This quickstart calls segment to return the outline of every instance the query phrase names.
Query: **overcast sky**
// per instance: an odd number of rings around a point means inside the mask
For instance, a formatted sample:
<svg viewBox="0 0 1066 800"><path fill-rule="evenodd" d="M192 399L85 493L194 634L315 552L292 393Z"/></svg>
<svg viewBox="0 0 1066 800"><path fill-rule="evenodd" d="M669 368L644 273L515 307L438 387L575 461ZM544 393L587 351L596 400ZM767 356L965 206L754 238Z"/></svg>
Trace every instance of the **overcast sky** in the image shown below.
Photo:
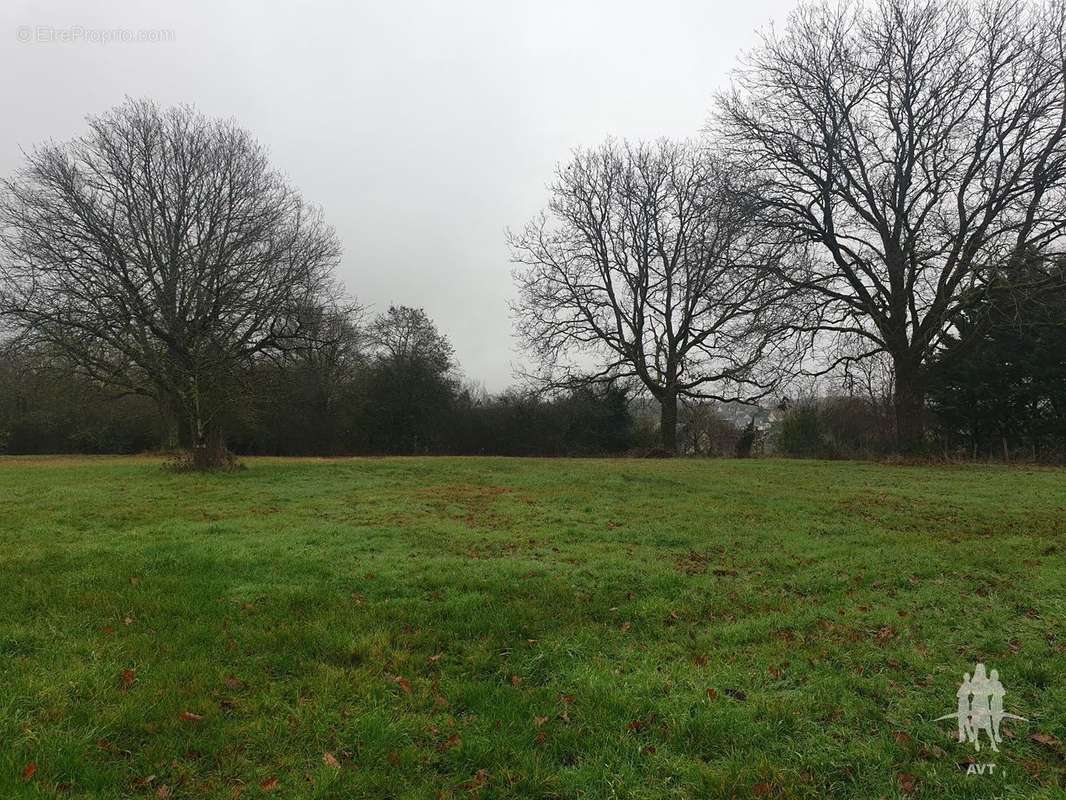
<svg viewBox="0 0 1066 800"><path fill-rule="evenodd" d="M496 392L511 383L513 366L523 360L512 339L508 302L513 292L504 229L521 225L544 205L553 167L576 146L597 144L609 135L634 138L695 136L706 119L712 93L726 84L738 53L753 44L756 30L785 18L793 0L685 1L553 0L408 0L277 2L67 0L59 2L0 0L0 174L11 174L25 149L47 138L66 140L84 131L84 118L120 103L126 95L153 98L164 104L191 102L209 115L235 118L268 146L273 162L311 202L322 206L345 246L341 277L350 293L377 311L392 303L422 306L454 344L463 373ZM106 42L115 30L165 41Z"/></svg>

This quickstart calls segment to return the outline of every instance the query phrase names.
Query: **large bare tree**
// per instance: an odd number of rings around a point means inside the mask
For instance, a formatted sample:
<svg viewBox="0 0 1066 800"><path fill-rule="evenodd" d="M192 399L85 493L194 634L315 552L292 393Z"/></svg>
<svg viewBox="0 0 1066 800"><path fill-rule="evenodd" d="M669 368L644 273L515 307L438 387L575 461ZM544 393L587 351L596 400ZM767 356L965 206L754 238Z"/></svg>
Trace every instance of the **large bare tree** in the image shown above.
<svg viewBox="0 0 1066 800"><path fill-rule="evenodd" d="M514 306L518 332L542 368L537 377L552 387L584 381L638 380L661 405L661 442L666 449L676 449L678 398L753 399L767 394L775 384L770 358L787 346L781 309L775 302L778 287L764 261L777 255L755 226L753 208L734 187L736 175L703 147L692 142L621 143L609 141L597 149L577 151L568 165L558 168L547 210L510 239L520 297Z"/></svg>
<svg viewBox="0 0 1066 800"><path fill-rule="evenodd" d="M333 231L270 166L262 146L233 123L208 119L188 107L162 109L148 101L130 101L104 115L89 119L89 133L66 144L49 143L27 154L25 166L4 184L0 210L0 312L29 338L55 347L87 374L119 391L150 395L181 420L197 466L213 466L224 454L221 425L241 370L255 357L283 349L306 335L306 310L319 305L340 251Z"/></svg>
<svg viewBox="0 0 1066 800"><path fill-rule="evenodd" d="M867 3L819 3L800 6L782 33L769 32L738 71L732 90L720 96L714 128L761 190L766 224L791 236L808 258L789 260L781 276L820 300L815 328L865 342L857 356L887 353L894 367L894 401L898 442L904 450L921 445L926 366L963 308L980 294L994 268L1058 248L1066 221L1066 44L1062 3L1037 5L1019 0L873 0Z"/></svg>

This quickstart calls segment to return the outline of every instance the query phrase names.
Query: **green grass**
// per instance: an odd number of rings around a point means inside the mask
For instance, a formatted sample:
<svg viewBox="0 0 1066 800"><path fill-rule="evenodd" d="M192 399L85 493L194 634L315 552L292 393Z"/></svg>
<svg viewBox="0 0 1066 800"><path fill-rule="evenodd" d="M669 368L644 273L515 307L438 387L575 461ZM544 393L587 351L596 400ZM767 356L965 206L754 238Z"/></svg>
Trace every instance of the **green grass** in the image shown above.
<svg viewBox="0 0 1066 800"><path fill-rule="evenodd" d="M0 459L0 796L231 798L695 798L1066 797L1066 472L1040 469L902 467L824 462L447 459L253 460L238 474L202 476L167 473L148 459L13 459ZM978 660L998 669L1008 691L1006 708L1033 721L1012 726L997 763L995 777L965 775L972 748L955 742L953 723L931 721L954 710L957 685Z"/></svg>

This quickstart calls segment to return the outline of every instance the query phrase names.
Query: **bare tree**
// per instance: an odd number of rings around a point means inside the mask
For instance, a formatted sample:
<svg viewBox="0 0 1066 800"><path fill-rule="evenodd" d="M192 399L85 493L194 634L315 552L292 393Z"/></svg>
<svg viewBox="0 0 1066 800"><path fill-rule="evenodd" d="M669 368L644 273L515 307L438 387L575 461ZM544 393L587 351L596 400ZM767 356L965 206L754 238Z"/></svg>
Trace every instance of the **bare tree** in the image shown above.
<svg viewBox="0 0 1066 800"><path fill-rule="evenodd" d="M212 467L225 455L221 426L241 368L257 355L280 351L305 335L306 309L318 306L340 254L335 235L270 166L262 146L232 123L207 119L187 106L163 110L148 101L130 101L106 114L89 120L89 133L64 145L50 143L30 152L16 178L4 182L0 211L0 312L32 339L57 347L91 377L120 391L150 395L183 421L197 467Z"/></svg>
<svg viewBox="0 0 1066 800"><path fill-rule="evenodd" d="M873 0L869 3L801 5L783 33L768 32L737 74L733 89L720 97L714 128L760 188L766 223L790 236L809 256L787 262L782 277L819 299L819 315L812 328L862 338L864 356L887 352L893 363L897 442L902 449L916 448L922 441L926 366L960 311L981 292L993 267L1055 248L1066 224L1066 45L1063 4L1034 5L1023 0Z"/></svg>
<svg viewBox="0 0 1066 800"><path fill-rule="evenodd" d="M698 144L667 142L632 144L609 141L598 149L577 151L570 163L558 169L547 211L510 238L520 296L514 307L519 334L543 368L537 377L549 386L565 386L581 381L639 380L661 405L661 443L666 449L676 450L678 398L753 399L767 394L775 385L768 357L785 347L780 309L773 303L776 285L763 264L775 254L755 229L753 207L739 201L732 172Z"/></svg>

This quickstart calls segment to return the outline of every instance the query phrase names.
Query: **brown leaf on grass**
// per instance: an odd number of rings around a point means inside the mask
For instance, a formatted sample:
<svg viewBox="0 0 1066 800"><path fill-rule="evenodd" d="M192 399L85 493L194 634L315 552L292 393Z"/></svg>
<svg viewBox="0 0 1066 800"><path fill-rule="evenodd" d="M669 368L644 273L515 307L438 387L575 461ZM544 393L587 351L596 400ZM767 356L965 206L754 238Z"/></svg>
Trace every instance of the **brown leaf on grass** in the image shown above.
<svg viewBox="0 0 1066 800"><path fill-rule="evenodd" d="M390 764L395 767L400 765L400 758L399 754L394 751L390 751L387 755L387 759Z"/></svg>
<svg viewBox="0 0 1066 800"><path fill-rule="evenodd" d="M247 687L247 684L241 680L232 675L225 678L225 685L230 689L236 691L241 690Z"/></svg>
<svg viewBox="0 0 1066 800"><path fill-rule="evenodd" d="M468 791L473 792L485 787L489 781L489 772L484 769L479 769L471 779L463 783L461 787Z"/></svg>
<svg viewBox="0 0 1066 800"><path fill-rule="evenodd" d="M925 745L919 751L919 756L925 760L939 760L947 757L947 752L943 749L935 745Z"/></svg>
<svg viewBox="0 0 1066 800"><path fill-rule="evenodd" d="M907 773L899 773L898 777L900 784L901 792L904 794L913 794L916 788L917 783L917 779L914 775Z"/></svg>
<svg viewBox="0 0 1066 800"><path fill-rule="evenodd" d="M905 747L910 745L912 741L912 737L903 731L894 731L893 736L894 740L900 745Z"/></svg>
<svg viewBox="0 0 1066 800"><path fill-rule="evenodd" d="M33 779L38 769L38 766L36 762L30 762L24 769L21 774L21 777L24 782L28 782Z"/></svg>
<svg viewBox="0 0 1066 800"><path fill-rule="evenodd" d="M547 732L543 731L539 731L535 738L535 744L541 745L545 743L547 739Z"/></svg>
<svg viewBox="0 0 1066 800"><path fill-rule="evenodd" d="M103 626L100 631L106 635L114 635L116 629L112 626Z"/></svg>
<svg viewBox="0 0 1066 800"><path fill-rule="evenodd" d="M203 719L202 715L186 710L181 712L180 717L181 721L192 722L198 722Z"/></svg>
<svg viewBox="0 0 1066 800"><path fill-rule="evenodd" d="M260 788L264 791L269 792L276 790L279 786L279 781L275 776L262 781L260 784Z"/></svg>
<svg viewBox="0 0 1066 800"><path fill-rule="evenodd" d="M657 752L657 748L653 745L648 745L643 747L641 752L646 755L653 755Z"/></svg>
<svg viewBox="0 0 1066 800"><path fill-rule="evenodd" d="M404 693L409 695L413 692L410 682L405 678L401 676L395 676L393 679L395 683L399 686Z"/></svg>
<svg viewBox="0 0 1066 800"><path fill-rule="evenodd" d="M160 800L169 800L173 795L173 791L169 786L163 785L158 788L156 792L156 797Z"/></svg>
<svg viewBox="0 0 1066 800"><path fill-rule="evenodd" d="M769 675L776 680L779 680L782 676L782 671L779 667L772 666L768 668Z"/></svg>
<svg viewBox="0 0 1066 800"><path fill-rule="evenodd" d="M444 657L444 653L439 653L428 657L429 663L438 663Z"/></svg>
<svg viewBox="0 0 1066 800"><path fill-rule="evenodd" d="M896 631L890 626L882 626L875 636L876 641L883 643L890 640L896 636Z"/></svg>
<svg viewBox="0 0 1066 800"><path fill-rule="evenodd" d="M704 667L708 665L709 661L709 657L706 655L699 655L694 658L694 662L695 666L700 667Z"/></svg>
<svg viewBox="0 0 1066 800"><path fill-rule="evenodd" d="M1061 743L1054 735L1042 732L1031 733L1029 738L1034 742L1049 748L1054 749L1058 748Z"/></svg>
<svg viewBox="0 0 1066 800"><path fill-rule="evenodd" d="M523 679L517 675L512 675L510 679L511 685L514 687L518 687L523 683Z"/></svg>
<svg viewBox="0 0 1066 800"><path fill-rule="evenodd" d="M708 697L711 701L718 699L718 692L715 688L709 687L706 692Z"/></svg>
<svg viewBox="0 0 1066 800"><path fill-rule="evenodd" d="M124 617L123 621L126 626L130 626L136 621L133 615L129 614Z"/></svg>
<svg viewBox="0 0 1066 800"><path fill-rule="evenodd" d="M322 759L324 764L329 767L337 769L340 769L340 764L336 757L332 753L327 751L323 755Z"/></svg>
<svg viewBox="0 0 1066 800"><path fill-rule="evenodd" d="M628 632L632 627L631 622L627 621L622 623L620 627L620 632L624 633Z"/></svg>
<svg viewBox="0 0 1066 800"><path fill-rule="evenodd" d="M772 783L764 781L757 784L753 787L753 794L757 797L769 797L773 791Z"/></svg>
<svg viewBox="0 0 1066 800"><path fill-rule="evenodd" d="M121 687L123 691L127 691L136 681L136 672L134 669L126 668L121 672Z"/></svg>
<svg viewBox="0 0 1066 800"><path fill-rule="evenodd" d="M638 732L643 729L646 725L646 721L639 719L629 722L626 726L627 730Z"/></svg>
<svg viewBox="0 0 1066 800"><path fill-rule="evenodd" d="M547 716L534 716L534 723L535 727L542 727L551 719Z"/></svg>
<svg viewBox="0 0 1066 800"><path fill-rule="evenodd" d="M437 750L440 752L444 752L461 746L461 737L456 733L454 733L438 745Z"/></svg>
<svg viewBox="0 0 1066 800"><path fill-rule="evenodd" d="M572 694L560 694L560 698L564 704L568 705L572 705L575 701L575 696Z"/></svg>

